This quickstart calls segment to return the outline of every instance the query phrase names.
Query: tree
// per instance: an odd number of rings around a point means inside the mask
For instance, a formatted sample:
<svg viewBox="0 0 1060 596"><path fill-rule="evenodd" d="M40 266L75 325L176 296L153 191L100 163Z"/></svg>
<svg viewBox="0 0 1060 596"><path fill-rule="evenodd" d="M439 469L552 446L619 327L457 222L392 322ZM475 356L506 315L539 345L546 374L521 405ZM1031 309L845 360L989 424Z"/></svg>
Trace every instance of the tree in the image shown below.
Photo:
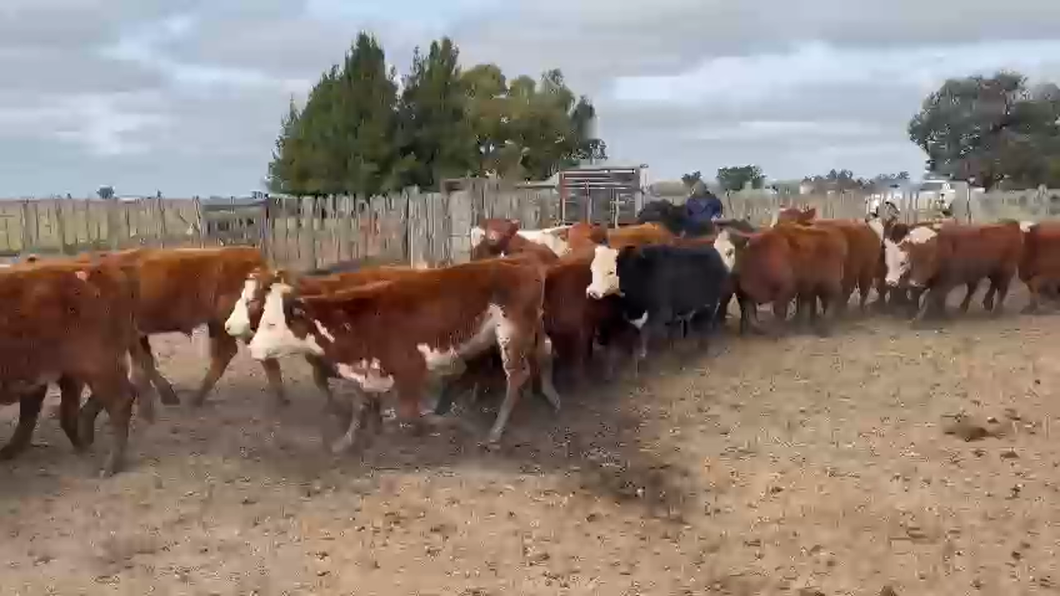
<svg viewBox="0 0 1060 596"><path fill-rule="evenodd" d="M753 165L748 165L744 166L724 167L718 170L716 178L720 186L724 191L731 192L737 192L746 188L748 184L753 188L758 189L762 188L765 178L760 167Z"/></svg>
<svg viewBox="0 0 1060 596"><path fill-rule="evenodd" d="M115 195L114 187L110 186L102 186L97 190L97 194L100 199L106 200L113 199Z"/></svg>
<svg viewBox="0 0 1060 596"><path fill-rule="evenodd" d="M467 175L497 175L510 178L547 178L560 169L584 161L606 160L606 144L595 135L596 110L590 100L571 91L559 70L546 71L538 81L524 75L509 81L498 67L489 63L462 70L456 45L447 37L431 43L425 54L417 49L398 96L395 72L386 70L384 52L371 35L361 32L343 61L322 74L301 111L291 102L283 119L267 174L267 186L274 192L320 195L344 193L374 194L411 185L434 189L443 178Z"/></svg>
<svg viewBox="0 0 1060 596"><path fill-rule="evenodd" d="M702 175L701 171L697 170L696 171L689 173L684 174L681 176L681 180L687 188L691 189L696 182L702 181Z"/></svg>
<svg viewBox="0 0 1060 596"><path fill-rule="evenodd" d="M971 180L989 189L1003 182L1014 186L1027 187L1050 181L1051 164L1060 156L1060 130L1057 123L1060 113L1060 88L1052 84L1044 84L1029 88L1025 77L1018 73L1001 71L991 77L975 76L949 80L924 100L920 112L911 119L908 126L909 138L926 153L928 169L962 180Z"/></svg>
<svg viewBox="0 0 1060 596"><path fill-rule="evenodd" d="M268 174L266 185L270 192L296 194L304 177L296 169L295 157L299 153L296 145L299 140L299 112L292 95L289 103L288 112L281 121L281 133L275 142L272 160L268 167Z"/></svg>
<svg viewBox="0 0 1060 596"><path fill-rule="evenodd" d="M311 91L304 109L299 113L292 102L282 124L282 128L269 169L269 188L277 192L318 195L346 193L375 194L400 187L399 152L395 141L397 93L394 73L387 70L383 50L371 35L361 32L342 62L326 71Z"/></svg>
<svg viewBox="0 0 1060 596"><path fill-rule="evenodd" d="M458 61L458 50L448 37L432 42L426 55L422 55L417 48L414 54L411 72L405 77L398 119L402 140L402 154L407 167L404 178L405 183L425 188L435 188L441 179L466 175L475 168L475 132L467 115L468 96Z"/></svg>

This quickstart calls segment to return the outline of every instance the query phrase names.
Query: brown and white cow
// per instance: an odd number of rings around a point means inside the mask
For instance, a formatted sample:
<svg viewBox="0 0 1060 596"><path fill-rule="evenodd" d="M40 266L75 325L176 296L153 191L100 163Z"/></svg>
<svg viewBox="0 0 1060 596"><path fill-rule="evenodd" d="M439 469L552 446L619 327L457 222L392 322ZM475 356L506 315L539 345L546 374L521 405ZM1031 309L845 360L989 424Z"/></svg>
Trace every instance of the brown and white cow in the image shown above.
<svg viewBox="0 0 1060 596"><path fill-rule="evenodd" d="M737 294L741 308L741 331L757 328L757 305L771 303L777 322L786 320L791 301L797 299L800 312L806 311L812 321L817 319L817 301L821 304L824 319L828 318L829 311L842 299L844 271L848 250L846 238L842 232L833 228L818 228L787 223L749 234L730 228L722 229L714 243L727 267L736 273ZM827 333L827 326L822 322L818 332Z"/></svg>
<svg viewBox="0 0 1060 596"><path fill-rule="evenodd" d="M299 296L289 284L273 284L264 302L259 328L250 343L251 356L261 360L296 354L315 354L331 362L342 377L357 382L365 392L375 394L397 390L399 418L407 422L420 421L419 401L431 372L452 370L457 362L482 353L493 345L499 346L507 379L506 395L488 439L491 444L499 442L523 385L531 378L532 354L541 352L545 342L541 321L544 292L543 267L529 259L505 258L473 262L443 269L423 271L409 279L388 281L316 296ZM346 436L332 448L339 452L352 445L360 417L354 416ZM557 411L560 404L559 395L543 385L542 390Z"/></svg>
<svg viewBox="0 0 1060 596"><path fill-rule="evenodd" d="M115 474L122 466L127 444L132 404L137 389L148 390L147 380L143 374L135 311L138 287L135 268L109 263L79 263L65 259L52 262L29 263L0 270L0 300L5 305L0 317L0 403L20 402L20 420L14 436L1 455L12 457L29 445L49 383L59 382L63 392L60 413L61 424L69 439L79 450L92 442L94 414L77 416L82 383L88 385L97 403L107 410L113 437L111 449L103 470L104 475ZM127 360L131 356L134 362L131 385Z"/></svg>
<svg viewBox="0 0 1060 596"><path fill-rule="evenodd" d="M283 270L274 271L265 269L256 270L245 280L243 290L225 323L225 330L229 335L249 342L258 328L266 299L273 285L279 282L293 287L299 296L312 296L325 294L366 285L370 283L408 278L417 274L422 270L397 266L383 266L326 275L307 275L295 276ZM314 383L325 396L328 407L335 414L345 416L350 413L344 402L336 401L329 385L329 379L340 377L334 368L319 355L307 353L305 357L313 371Z"/></svg>
<svg viewBox="0 0 1060 596"><path fill-rule="evenodd" d="M569 249L566 235L569 225L552 227L539 230L522 230L520 220L495 218L488 218L480 221L479 225L471 229L471 246L475 247L485 243L494 248L509 241L516 236L523 240L546 246L557 256L565 254ZM495 250L494 255L499 254L501 250Z"/></svg>
<svg viewBox="0 0 1060 596"><path fill-rule="evenodd" d="M1050 222L1035 223L1023 221L1020 226L1024 233L1024 248L1018 271L1019 278L1028 287L1030 300L1024 312L1033 313L1038 311L1042 294L1049 294L1055 298L1060 288L1060 223Z"/></svg>
<svg viewBox="0 0 1060 596"><path fill-rule="evenodd" d="M1000 312L1012 278L1016 274L1022 254L1023 234L1017 221L996 224L978 225L944 224L936 230L926 226L911 229L899 242L889 239L885 242L887 272L886 281L889 286L895 287L906 277L911 288L919 294L927 290L928 294L916 317L922 320L931 309L941 315L945 313L945 299L955 286L965 285L968 291L960 306L962 311L967 311L972 297L983 279L989 280L990 285L983 302L984 310L996 313Z"/></svg>
<svg viewBox="0 0 1060 596"><path fill-rule="evenodd" d="M913 229L926 227L936 231L946 222L939 220L927 220L910 224L877 218L867 218L868 224L878 230L882 221L884 245L884 256L881 260L879 267L877 291L879 295L880 306L882 310L888 310L894 306L916 306L920 295L919 291L914 292L909 286L907 275L898 281L897 285L890 285L886 282L887 270L886 256L887 252L887 246L899 244Z"/></svg>

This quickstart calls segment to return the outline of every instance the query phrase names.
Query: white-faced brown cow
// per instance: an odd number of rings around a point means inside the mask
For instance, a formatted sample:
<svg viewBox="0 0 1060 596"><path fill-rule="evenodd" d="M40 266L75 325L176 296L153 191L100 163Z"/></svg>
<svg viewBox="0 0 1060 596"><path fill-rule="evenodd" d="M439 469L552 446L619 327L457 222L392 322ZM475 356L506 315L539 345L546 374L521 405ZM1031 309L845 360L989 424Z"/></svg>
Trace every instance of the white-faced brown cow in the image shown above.
<svg viewBox="0 0 1060 596"><path fill-rule="evenodd" d="M407 278L418 274L420 270L406 267L383 266L326 275L293 275L283 270L274 271L263 269L255 271L245 280L242 292L225 323L225 330L229 335L249 342L259 327L265 301L273 285L277 283L287 284L295 288L295 293L300 296L314 296L362 286L369 283ZM315 384L325 396L329 410L338 415L347 417L350 413L344 402L336 401L329 385L329 379L340 376L327 360L316 354L306 352L305 357L312 368Z"/></svg>
<svg viewBox="0 0 1060 596"><path fill-rule="evenodd" d="M78 263L68 260L20 265L0 270L0 347L0 403L20 402L20 420L14 436L3 452L3 457L12 457L29 445L49 383L58 382L64 391L60 412L61 426L78 450L91 443L95 415L84 413L77 419L81 385L88 384L99 407L107 409L113 436L112 446L103 471L106 476L115 473L122 467L127 443L131 409L136 390L129 380L128 356L133 358L133 383L142 390L149 389L141 368L143 364L135 317L138 286L135 267L123 267L113 263Z"/></svg>
<svg viewBox="0 0 1060 596"><path fill-rule="evenodd" d="M297 354L315 354L331 362L341 377L357 382L367 394L380 394L395 389L399 398L399 416L405 422L420 422L420 400L430 373L453 371L459 362L483 353L492 345L499 346L507 379L507 393L488 438L491 445L499 442L520 392L534 371L542 378L542 391L557 411L561 402L548 381L551 370L532 370L539 356L548 350L541 323L544 288L544 270L535 260L512 257L479 261L442 269L422 271L408 279L372 283L365 286L313 296L300 296L289 284L273 283L264 302L259 326L249 346L252 357L262 360ZM348 433L332 448L340 452L352 446L361 418L353 415Z"/></svg>
<svg viewBox="0 0 1060 596"><path fill-rule="evenodd" d="M946 297L955 286L966 285L967 292L960 306L962 311L967 311L972 297L983 279L989 280L990 285L983 302L984 309L996 313L1000 312L1012 279L1020 263L1023 245L1023 234L1017 222L982 225L945 224L937 229L929 227L914 227L902 238L890 237L885 239L886 281L889 286L897 287L905 278L916 293L929 292L916 318L921 320L931 310L940 315L944 314Z"/></svg>

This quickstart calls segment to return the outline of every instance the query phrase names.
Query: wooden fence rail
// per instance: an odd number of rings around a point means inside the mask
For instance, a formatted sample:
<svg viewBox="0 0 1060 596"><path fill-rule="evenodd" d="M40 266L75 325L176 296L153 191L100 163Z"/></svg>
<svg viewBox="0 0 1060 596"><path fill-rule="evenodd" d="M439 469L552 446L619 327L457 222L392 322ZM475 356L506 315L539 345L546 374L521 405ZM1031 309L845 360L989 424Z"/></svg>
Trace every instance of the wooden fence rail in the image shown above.
<svg viewBox="0 0 1060 596"><path fill-rule="evenodd" d="M466 260L470 245L470 230L483 217L518 218L527 230L559 224L561 217L560 197L554 189L505 189L496 184L479 184L467 189L446 194L411 191L367 199L356 197L288 197L238 203L205 202L194 199L138 199L129 201L52 199L0 201L0 256L74 254L87 250L132 248L137 246L186 247L237 244L261 246L274 264L305 271L339 261L357 259L380 263L445 264ZM726 216L748 219L758 225L767 225L779 206L815 206L821 218L862 218L866 210L863 196L850 194L777 196L740 192L724 197ZM1060 190L1039 190L975 194L954 203L955 216L961 221L993 221L1004 218L1036 221L1060 216ZM938 215L913 195L898 200L903 219L913 221Z"/></svg>

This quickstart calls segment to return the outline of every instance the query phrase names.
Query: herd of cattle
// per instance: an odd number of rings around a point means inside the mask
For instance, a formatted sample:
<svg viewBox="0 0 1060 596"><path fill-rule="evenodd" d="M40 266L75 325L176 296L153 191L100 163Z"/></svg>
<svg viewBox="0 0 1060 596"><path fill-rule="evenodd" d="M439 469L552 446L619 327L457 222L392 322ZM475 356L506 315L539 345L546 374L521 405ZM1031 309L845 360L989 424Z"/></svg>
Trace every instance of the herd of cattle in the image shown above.
<svg viewBox="0 0 1060 596"><path fill-rule="evenodd" d="M730 300L739 303L741 331L775 332L786 326L790 305L824 334L857 290L862 311L872 290L881 309L903 304L915 318L941 312L952 288L966 285L965 310L982 280L990 282L983 307L998 311L1017 272L1030 291L1032 311L1043 295L1055 299L1060 281L1060 224L1006 222L984 225L931 222L909 225L891 219L821 220L812 209L781 209L770 228L757 229L741 219L693 225L678 210L662 202L646 205L636 225L610 228L584 223L541 230L521 230L517 221L490 218L473 231L471 262L441 268L365 267L351 262L301 275L270 268L257 248L140 249L51 260L29 258L0 270L0 404L20 404L19 424L0 457L11 458L28 447L50 383L61 389L60 425L76 450L92 444L97 414L106 409L114 439L102 473L113 474L122 467L134 402L144 420L154 420L154 394L166 405L179 404L175 391L158 371L148 338L151 334L191 331L207 326L211 363L190 404L202 404L244 341L265 372L269 388L278 404L287 404L278 358L299 354L308 361L331 414L342 418L347 432L329 446L338 453L352 448L364 429L381 425L381 394L395 393L399 420L417 428L443 417L466 388L495 380L504 382L504 397L487 439L490 446L499 442L519 396L529 386L560 409L558 385L569 388L584 383L591 358L601 356L602 376L610 378L619 359L631 355L634 372L646 356L651 338L674 333L698 346L725 320ZM776 319L768 329L758 321L758 306L770 303ZM423 412L424 397L436 381L442 386L431 411ZM331 379L354 381L338 397L328 384ZM82 406L83 387L91 392Z"/></svg>

